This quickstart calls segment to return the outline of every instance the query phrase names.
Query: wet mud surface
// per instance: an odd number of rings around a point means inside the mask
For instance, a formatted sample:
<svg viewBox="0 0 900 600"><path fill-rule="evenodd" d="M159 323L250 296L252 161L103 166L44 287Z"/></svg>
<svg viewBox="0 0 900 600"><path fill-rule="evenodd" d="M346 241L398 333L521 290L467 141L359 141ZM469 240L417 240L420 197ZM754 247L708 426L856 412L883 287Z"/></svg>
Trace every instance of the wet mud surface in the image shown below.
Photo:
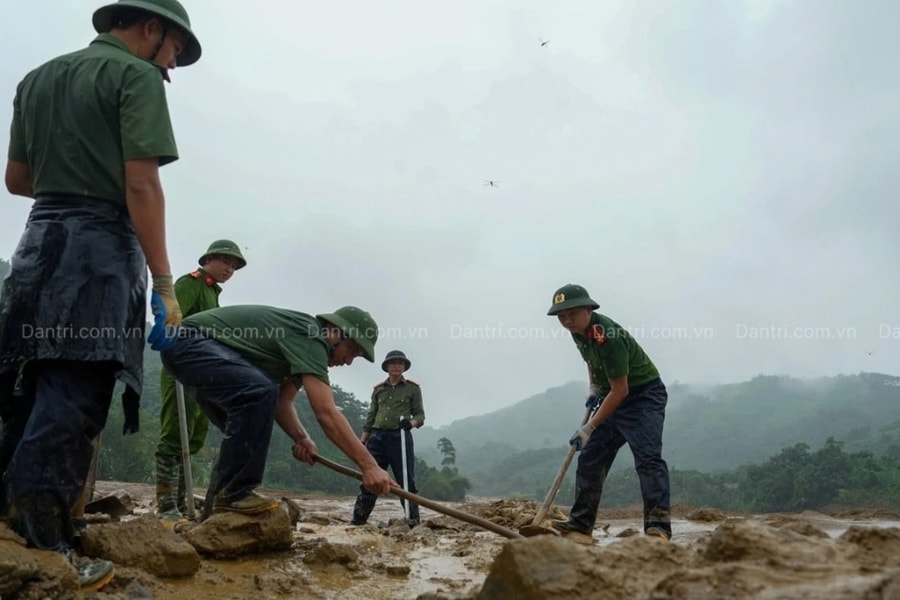
<svg viewBox="0 0 900 600"><path fill-rule="evenodd" d="M849 511L833 515L811 512L795 514L739 515L706 508L674 507L673 538L670 543L643 535L639 510L601 510L592 538L574 539L544 535L513 540L422 507L422 523L411 530L404 522L397 497L380 498L367 526L350 526L353 497L304 496L270 490L270 495L290 499L263 524L251 519L219 520L213 525L182 524L164 529L153 515L153 486L98 481L97 498L114 493L130 502L129 513L122 516L92 515L84 538L92 552L116 563L116 579L99 592L84 595L74 588L64 566L25 548L7 532L0 536L0 598L217 598L228 599L335 598L583 598L900 598L900 515L879 511ZM506 499L445 504L516 531L531 522L537 508L533 502ZM547 518L564 517L563 509L554 506Z"/></svg>

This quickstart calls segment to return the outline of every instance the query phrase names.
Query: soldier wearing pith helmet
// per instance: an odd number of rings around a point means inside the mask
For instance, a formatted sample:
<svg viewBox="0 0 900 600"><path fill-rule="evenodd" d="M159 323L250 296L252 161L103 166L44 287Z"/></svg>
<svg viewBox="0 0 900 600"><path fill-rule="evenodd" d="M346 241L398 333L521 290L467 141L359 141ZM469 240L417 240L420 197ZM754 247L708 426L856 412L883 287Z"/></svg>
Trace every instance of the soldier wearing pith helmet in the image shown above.
<svg viewBox="0 0 900 600"><path fill-rule="evenodd" d="M672 534L670 519L670 491L668 467L662 456L662 438L667 398L667 391L654 364L634 337L623 327L606 315L596 312L599 305L582 285L566 284L554 292L548 315L557 317L561 325L570 332L580 355L587 365L590 385L585 407L594 410L587 422L568 440L579 452L576 479L576 497L567 520L553 521L552 526L565 535L574 532L590 535L594 527L604 482L619 449L627 442L633 455L644 504L644 529L646 534L668 540Z"/></svg>
<svg viewBox="0 0 900 600"><path fill-rule="evenodd" d="M372 394L370 406L360 439L367 447L381 467L386 469L390 466L397 481L403 483L403 444L405 448L408 491L416 493L414 444L411 429L423 426L425 418L421 390L419 384L405 377L404 373L411 368L411 362L402 350L390 350L384 359L380 368L388 374L388 378L375 384ZM353 509L352 525L365 524L376 503L377 497L362 486ZM409 525L413 526L419 523L420 517L418 504L409 503Z"/></svg>
<svg viewBox="0 0 900 600"><path fill-rule="evenodd" d="M358 440L348 421L335 404L329 378L329 368L350 364L359 356L373 363L379 328L371 314L356 306L344 306L332 312L315 315L277 307L260 305L236 305L206 310L186 318L173 345L161 352L162 363L184 386L195 389L197 402L212 424L222 430L224 434L207 493L203 516L221 512L235 512L254 515L277 509L278 501L260 494L255 490L262 482L274 419L293 442L292 455L298 460L313 464L318 456L317 447L300 421L293 400L301 387L326 436L361 469L363 485L374 494L387 494L390 488L390 477Z"/></svg>
<svg viewBox="0 0 900 600"><path fill-rule="evenodd" d="M179 158L163 84L172 68L194 64L202 52L186 10L177 0L122 0L96 9L91 20L97 35L87 47L49 60L25 75L15 90L5 176L7 191L34 200L0 298L0 406L5 428L0 460L11 508L9 524L34 547L73 556L74 532L68 517L80 498L93 453L91 441L104 429L116 378L130 389L125 398L137 398L142 388L147 268L152 276L151 305L157 323L150 337L154 348L162 347L181 320L166 244L164 196L158 170ZM108 561L74 561L83 591L95 591L111 580L114 566ZM79 337L22 336L25 324L39 331L75 331ZM13 389L36 390L32 397L7 405ZM15 381L28 372L29 381Z"/></svg>
<svg viewBox="0 0 900 600"><path fill-rule="evenodd" d="M163 520L177 521L188 513L185 478L181 445L181 434L178 412L175 379L167 369L163 368L160 374L160 437L156 452L156 483L157 513ZM212 242L198 260L199 268L181 276L175 283L176 297L185 317L207 310L219 307L219 298L222 290L221 285L230 280L234 273L246 266L247 262L238 245L233 240L222 239ZM204 446L210 422L196 402L193 391L187 387L184 394L187 439L190 456L196 455Z"/></svg>

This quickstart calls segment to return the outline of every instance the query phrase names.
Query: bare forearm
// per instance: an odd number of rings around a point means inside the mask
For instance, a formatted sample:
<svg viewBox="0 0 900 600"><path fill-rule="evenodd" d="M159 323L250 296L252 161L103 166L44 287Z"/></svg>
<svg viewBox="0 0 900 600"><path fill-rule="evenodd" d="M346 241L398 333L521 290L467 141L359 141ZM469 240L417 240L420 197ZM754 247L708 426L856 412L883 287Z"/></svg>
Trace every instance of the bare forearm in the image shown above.
<svg viewBox="0 0 900 600"><path fill-rule="evenodd" d="M336 409L330 410L316 411L317 420L328 438L337 446L355 463L362 469L377 467L377 464L362 442L357 438L345 416Z"/></svg>
<svg viewBox="0 0 900 600"><path fill-rule="evenodd" d="M165 200L163 190L156 171L152 171L145 166L130 169L126 163L126 201L129 214L137 237L144 252L149 269L153 275L171 275L171 269L167 252L165 220ZM144 161L130 161L139 163Z"/></svg>

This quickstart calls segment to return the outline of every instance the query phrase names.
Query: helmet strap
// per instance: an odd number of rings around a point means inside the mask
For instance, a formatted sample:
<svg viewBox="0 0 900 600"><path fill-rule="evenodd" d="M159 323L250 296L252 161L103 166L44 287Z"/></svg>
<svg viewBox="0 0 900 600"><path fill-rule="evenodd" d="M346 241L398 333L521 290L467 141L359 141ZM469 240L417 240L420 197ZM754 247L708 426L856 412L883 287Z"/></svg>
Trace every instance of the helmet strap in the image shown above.
<svg viewBox="0 0 900 600"><path fill-rule="evenodd" d="M166 38L168 30L164 24L162 24L162 34L154 49L148 58L149 61L153 62L156 58L161 50L163 44Z"/></svg>

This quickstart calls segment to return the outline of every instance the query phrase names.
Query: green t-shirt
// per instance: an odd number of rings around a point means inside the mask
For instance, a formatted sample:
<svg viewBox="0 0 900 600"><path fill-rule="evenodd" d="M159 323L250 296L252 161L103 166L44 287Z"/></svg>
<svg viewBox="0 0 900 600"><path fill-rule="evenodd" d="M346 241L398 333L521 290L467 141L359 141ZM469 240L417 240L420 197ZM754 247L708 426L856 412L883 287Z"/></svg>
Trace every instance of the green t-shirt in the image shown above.
<svg viewBox="0 0 900 600"><path fill-rule="evenodd" d="M88 196L125 204L126 199L124 161L145 158L158 158L160 166L176 160L178 155L168 109L161 69L153 63L132 54L122 42L109 34L100 34L84 49L55 58L28 73L18 86L14 101L8 159L28 164L35 195L58 194Z"/></svg>
<svg viewBox="0 0 900 600"><path fill-rule="evenodd" d="M206 271L201 268L179 277L174 286L175 293L184 318L200 312L219 307L218 299L221 292L221 288Z"/></svg>
<svg viewBox="0 0 900 600"><path fill-rule="evenodd" d="M590 368L591 376L591 384L600 386L604 393L608 393L610 389L609 379L627 376L629 389L646 384L660 378L658 370L639 344L627 330L608 317L595 312L591 318L591 328L587 336L571 334L581 355Z"/></svg>
<svg viewBox="0 0 900 600"><path fill-rule="evenodd" d="M291 377L299 387L301 375L311 374L329 385L328 370L329 348L324 337L324 329L315 317L304 313L275 307L258 305L236 305L202 311L184 319L183 324L197 329L206 337L217 341L237 351L252 364L269 374L278 384Z"/></svg>

